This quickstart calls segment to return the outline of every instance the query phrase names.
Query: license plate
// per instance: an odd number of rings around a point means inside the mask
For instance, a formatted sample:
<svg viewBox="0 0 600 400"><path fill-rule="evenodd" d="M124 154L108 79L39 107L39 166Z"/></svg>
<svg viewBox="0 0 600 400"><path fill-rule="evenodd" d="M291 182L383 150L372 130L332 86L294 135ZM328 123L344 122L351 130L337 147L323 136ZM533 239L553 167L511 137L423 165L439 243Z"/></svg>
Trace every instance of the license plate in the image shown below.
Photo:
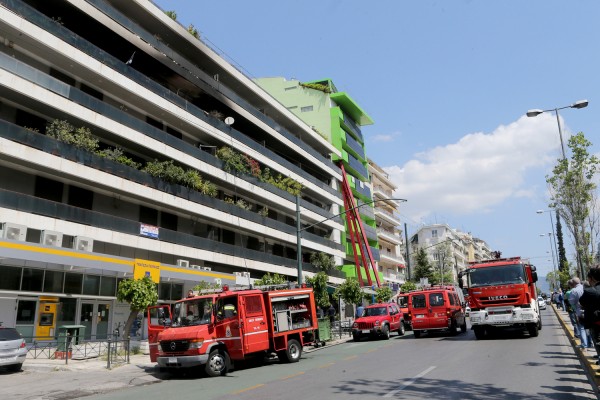
<svg viewBox="0 0 600 400"><path fill-rule="evenodd" d="M420 315L415 315L416 318L422 318L426 317L422 314L418 314Z"/></svg>
<svg viewBox="0 0 600 400"><path fill-rule="evenodd" d="M177 358L173 357L169 357L168 359L168 363L171 364L176 364L177 362Z"/></svg>
<svg viewBox="0 0 600 400"><path fill-rule="evenodd" d="M370 330L362 330L362 333L365 334L370 333Z"/></svg>

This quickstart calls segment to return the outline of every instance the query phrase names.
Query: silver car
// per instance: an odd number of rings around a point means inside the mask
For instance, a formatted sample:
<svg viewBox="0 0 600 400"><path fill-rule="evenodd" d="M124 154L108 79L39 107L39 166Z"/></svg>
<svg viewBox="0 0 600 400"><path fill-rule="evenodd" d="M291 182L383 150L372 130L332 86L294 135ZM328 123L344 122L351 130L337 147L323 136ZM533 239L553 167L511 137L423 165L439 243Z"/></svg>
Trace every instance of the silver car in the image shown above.
<svg viewBox="0 0 600 400"><path fill-rule="evenodd" d="M27 351L26 343L19 332L14 328L0 327L0 367L4 367L10 371L20 371L23 363L26 359Z"/></svg>
<svg viewBox="0 0 600 400"><path fill-rule="evenodd" d="M546 303L545 299L539 295L538 300L539 309L542 310L546 309L547 306Z"/></svg>

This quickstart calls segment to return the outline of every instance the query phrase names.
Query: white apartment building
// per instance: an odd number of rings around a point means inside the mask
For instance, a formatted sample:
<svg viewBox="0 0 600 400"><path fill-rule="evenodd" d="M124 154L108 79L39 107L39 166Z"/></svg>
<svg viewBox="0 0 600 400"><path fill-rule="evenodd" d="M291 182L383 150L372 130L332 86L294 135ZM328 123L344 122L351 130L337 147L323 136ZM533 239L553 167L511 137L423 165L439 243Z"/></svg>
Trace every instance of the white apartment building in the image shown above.
<svg viewBox="0 0 600 400"><path fill-rule="evenodd" d="M0 277L0 320L7 326L16 326L27 339L62 325L84 324L86 338L105 338L126 321L129 306L116 301L116 286L121 279L149 275L157 282L160 302L174 302L200 281L244 284L269 272L283 275L294 281L297 276L297 214L303 227L317 224L301 232L301 267L307 276L316 272L308 261L312 252L322 252L342 260L347 255L339 236L344 227L341 218L333 218L344 204L339 191L341 171L330 159L340 152L233 66L149 0L68 1L64 0L13 0L0 4ZM81 138L94 139L96 144L86 150L65 141L75 133ZM341 283L344 277L340 271L331 272L331 283ZM295 191L300 193L298 214Z"/></svg>

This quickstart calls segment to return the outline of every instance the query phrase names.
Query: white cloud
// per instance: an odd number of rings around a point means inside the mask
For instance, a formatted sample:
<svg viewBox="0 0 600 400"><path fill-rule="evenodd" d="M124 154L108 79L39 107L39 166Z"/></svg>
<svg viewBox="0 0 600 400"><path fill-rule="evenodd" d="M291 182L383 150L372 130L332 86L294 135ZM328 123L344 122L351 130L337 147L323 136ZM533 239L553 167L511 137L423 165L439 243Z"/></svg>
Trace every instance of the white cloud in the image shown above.
<svg viewBox="0 0 600 400"><path fill-rule="evenodd" d="M404 164L384 168L398 188L395 195L410 200L402 207L415 219L423 218L436 213L460 215L485 213L491 211L493 207L512 197L531 197L536 193L526 181L526 174L532 170L540 170L539 177L536 181L535 185L544 187L544 175L543 168L553 163L560 155L557 151L560 146L555 116L543 114L535 118L522 117L513 123L500 126L490 133L474 133L466 135L456 143L436 147L415 155L416 158Z"/></svg>
<svg viewBox="0 0 600 400"><path fill-rule="evenodd" d="M378 134L374 136L371 140L374 142L391 142L395 140L400 134L399 132L393 132L395 133L387 134Z"/></svg>

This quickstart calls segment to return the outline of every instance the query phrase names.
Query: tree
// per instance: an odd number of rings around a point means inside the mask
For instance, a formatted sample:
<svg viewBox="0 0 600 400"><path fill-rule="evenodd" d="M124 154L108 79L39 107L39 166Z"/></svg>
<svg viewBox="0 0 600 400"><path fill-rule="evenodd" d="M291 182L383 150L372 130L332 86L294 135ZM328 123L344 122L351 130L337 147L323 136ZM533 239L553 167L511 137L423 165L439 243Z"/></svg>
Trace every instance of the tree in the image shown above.
<svg viewBox="0 0 600 400"><path fill-rule="evenodd" d="M551 197L551 202L550 206L559 211L573 239L575 246L577 266L582 277L586 276L585 269L591 261L591 255L589 251L591 234L586 225L590 212L591 204L596 186L593 180L600 162L596 156L589 154L588 149L592 143L587 140L582 132L570 137L568 141L568 146L571 150L571 159L561 158L554 168L551 176L547 176L546 180L549 186Z"/></svg>
<svg viewBox="0 0 600 400"><path fill-rule="evenodd" d="M221 285L215 282L201 281L195 286L194 286L192 290L200 292L200 291L210 289L217 289L221 288Z"/></svg>
<svg viewBox="0 0 600 400"><path fill-rule="evenodd" d="M417 288L415 283L410 281L406 281L406 282L402 284L400 288L400 292L404 293L409 292L416 289Z"/></svg>
<svg viewBox="0 0 600 400"><path fill-rule="evenodd" d="M438 257L437 261L437 265L433 272L432 277L431 284L451 284L454 278L452 272L453 263L454 261L452 251L448 242L438 245L436 253Z"/></svg>
<svg viewBox="0 0 600 400"><path fill-rule="evenodd" d="M392 297L392 290L388 287L390 286L381 286L376 289L376 291L375 298L377 302L388 302Z"/></svg>
<svg viewBox="0 0 600 400"><path fill-rule="evenodd" d="M568 263L566 255L566 251L564 245L564 241L562 229L562 225L560 221L560 213L556 212L556 231L558 247L558 266L559 270L563 270L568 269ZM585 277L581 277L581 279L585 279Z"/></svg>
<svg viewBox="0 0 600 400"><path fill-rule="evenodd" d="M327 254L322 252L312 253L310 257L310 263L314 266L320 271L327 273L333 269L335 265L334 262L333 257Z"/></svg>
<svg viewBox="0 0 600 400"><path fill-rule="evenodd" d="M313 290L316 304L324 310L328 308L331 304L328 293L327 289L328 275L324 272L320 272L312 277L306 277L306 283L313 287Z"/></svg>
<svg viewBox="0 0 600 400"><path fill-rule="evenodd" d="M144 311L147 307L155 305L158 300L158 295L157 286L150 277L146 276L140 279L125 279L119 283L117 293L117 300L121 302L127 302L130 306L130 314L123 330L123 338L127 338L129 334L131 327L139 312Z"/></svg>
<svg viewBox="0 0 600 400"><path fill-rule="evenodd" d="M362 301L364 296L357 278L350 277L335 290L334 297L337 299L342 298L346 304L360 304Z"/></svg>
<svg viewBox="0 0 600 400"><path fill-rule="evenodd" d="M430 282L433 278L432 266L429 260L428 256L426 252L423 248L417 250L415 261L415 265L413 273L413 278L417 283L423 278L427 278Z"/></svg>
<svg viewBox="0 0 600 400"><path fill-rule="evenodd" d="M256 286L266 286L273 285L284 284L288 282L285 276L274 273L272 276L270 273L266 273L261 279L255 281L254 284Z"/></svg>

